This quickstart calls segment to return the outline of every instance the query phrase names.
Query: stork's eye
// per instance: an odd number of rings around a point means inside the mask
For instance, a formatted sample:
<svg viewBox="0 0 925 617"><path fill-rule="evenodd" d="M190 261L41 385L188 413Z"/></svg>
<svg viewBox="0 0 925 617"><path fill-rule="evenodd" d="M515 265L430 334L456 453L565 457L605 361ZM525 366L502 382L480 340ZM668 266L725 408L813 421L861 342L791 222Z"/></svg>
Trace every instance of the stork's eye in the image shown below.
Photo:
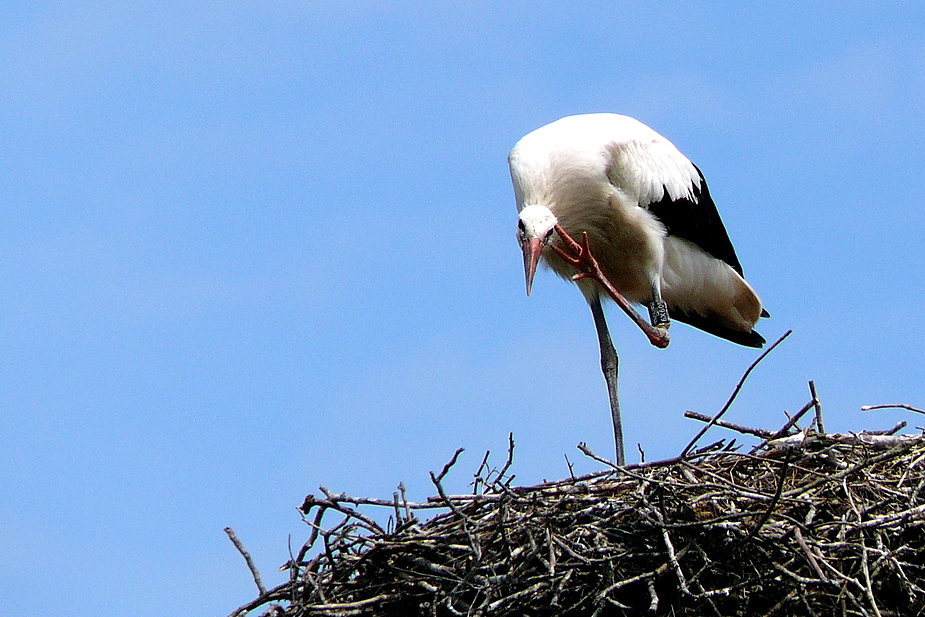
<svg viewBox="0 0 925 617"><path fill-rule="evenodd" d="M523 220L519 220L518 223L516 235L519 241L523 242L527 234L526 231L526 226Z"/></svg>

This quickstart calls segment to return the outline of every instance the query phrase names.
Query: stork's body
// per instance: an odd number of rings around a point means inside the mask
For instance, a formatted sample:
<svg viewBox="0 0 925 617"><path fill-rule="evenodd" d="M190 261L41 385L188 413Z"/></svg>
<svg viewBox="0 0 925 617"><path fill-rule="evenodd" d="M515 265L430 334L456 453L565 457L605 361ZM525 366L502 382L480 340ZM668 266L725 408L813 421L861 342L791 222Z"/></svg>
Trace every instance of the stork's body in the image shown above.
<svg viewBox="0 0 925 617"><path fill-rule="evenodd" d="M752 328L764 313L760 299L743 277L741 267L699 169L669 141L636 119L614 114L590 114L564 118L528 134L517 143L508 158L520 217L518 236L523 249L528 295L539 257L560 275L571 278L577 271L552 249L563 242L552 230L557 223L573 239L587 233L588 244L604 275L627 300L647 305L654 324L667 327L668 316L745 346L761 347L765 340ZM623 459L616 381L616 358L601 307L601 287L590 278L576 281L592 308L601 346L602 364L609 388L617 441L618 463Z"/></svg>

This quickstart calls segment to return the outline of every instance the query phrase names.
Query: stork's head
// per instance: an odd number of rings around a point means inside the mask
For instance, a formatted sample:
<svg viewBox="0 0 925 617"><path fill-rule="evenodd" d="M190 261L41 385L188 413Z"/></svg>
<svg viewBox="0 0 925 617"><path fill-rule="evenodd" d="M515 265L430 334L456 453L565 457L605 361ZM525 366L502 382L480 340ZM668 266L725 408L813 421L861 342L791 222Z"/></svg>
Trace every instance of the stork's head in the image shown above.
<svg viewBox="0 0 925 617"><path fill-rule="evenodd" d="M533 281L539 259L553 232L557 219L546 206L536 204L527 206L521 210L519 217L517 236L523 252L527 296L531 293Z"/></svg>

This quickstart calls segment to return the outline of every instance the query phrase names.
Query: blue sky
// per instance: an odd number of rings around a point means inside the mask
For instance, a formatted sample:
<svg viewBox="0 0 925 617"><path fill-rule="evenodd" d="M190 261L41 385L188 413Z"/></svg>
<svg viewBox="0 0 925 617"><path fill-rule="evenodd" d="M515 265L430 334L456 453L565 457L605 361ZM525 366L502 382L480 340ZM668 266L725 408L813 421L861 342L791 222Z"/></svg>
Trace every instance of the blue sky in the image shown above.
<svg viewBox="0 0 925 617"><path fill-rule="evenodd" d="M233 526L270 584L283 581L276 569L308 535L294 508L320 484L356 495L388 497L401 480L418 500L434 493L428 477L460 446L468 449L447 481L449 490L464 491L486 449L502 463L509 431L515 434L518 483L566 476L566 453L579 473L597 468L574 448L580 440L609 455L612 438L591 315L574 286L542 271L526 298L506 154L522 134L567 114L602 111L633 114L669 138L703 170L747 274L773 316L759 328L770 341L792 327L795 333L756 370L727 418L773 428L808 400L807 380L815 379L831 431L922 424L907 412L859 412L863 404L898 402L924 406L923 366L925 137L925 10L919 2L772 3L463 3L126 3L122 2L4 2L0 19L0 615L140 615L226 614L256 594L247 569L221 529ZM682 417L684 409L716 412L756 353L677 324L668 350L657 350L616 310L609 319L621 360L621 384L630 461L639 442L650 459L676 455L700 426Z"/></svg>

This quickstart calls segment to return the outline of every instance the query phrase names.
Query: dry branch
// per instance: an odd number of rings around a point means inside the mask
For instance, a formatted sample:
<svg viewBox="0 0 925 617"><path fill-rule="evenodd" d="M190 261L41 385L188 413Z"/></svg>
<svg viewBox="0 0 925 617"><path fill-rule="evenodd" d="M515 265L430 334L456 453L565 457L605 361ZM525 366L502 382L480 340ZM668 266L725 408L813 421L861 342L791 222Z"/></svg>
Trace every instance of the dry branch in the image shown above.
<svg viewBox="0 0 925 617"><path fill-rule="evenodd" d="M792 330L788 330L758 356L745 371L725 404L706 426L701 429L682 451L681 457L685 457L690 452L697 442L730 408L735 399L738 395L748 377L761 361L768 355L792 333Z"/></svg>
<svg viewBox="0 0 925 617"><path fill-rule="evenodd" d="M876 405L866 405L861 407L861 411L866 411L880 409L898 408L922 414L925 414L925 410L906 404L878 404Z"/></svg>
<svg viewBox="0 0 925 617"><path fill-rule="evenodd" d="M240 553L244 559L251 573L257 587L260 595L266 595L267 592L265 588L258 570L253 562L252 558L234 531L232 527L226 527L224 530L236 548Z"/></svg>

